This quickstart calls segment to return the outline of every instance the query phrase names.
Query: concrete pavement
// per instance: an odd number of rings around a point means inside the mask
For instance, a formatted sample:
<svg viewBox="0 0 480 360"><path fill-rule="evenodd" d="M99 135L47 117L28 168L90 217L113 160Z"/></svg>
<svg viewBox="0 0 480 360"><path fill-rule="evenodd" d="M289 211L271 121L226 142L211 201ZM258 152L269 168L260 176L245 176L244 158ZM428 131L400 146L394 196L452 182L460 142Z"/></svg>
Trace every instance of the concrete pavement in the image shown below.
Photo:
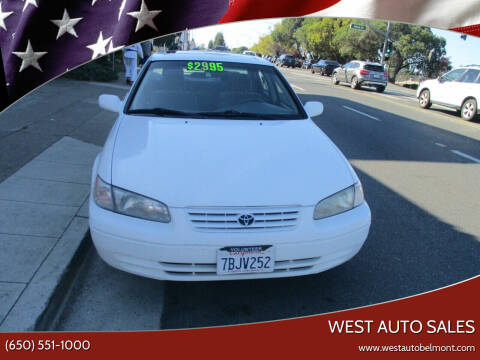
<svg viewBox="0 0 480 360"><path fill-rule="evenodd" d="M0 331L16 331L35 330L38 319L47 308L52 295L85 236L88 230L88 201L91 167L100 147L65 136L0 184L0 275L0 321Z"/></svg>
<svg viewBox="0 0 480 360"><path fill-rule="evenodd" d="M75 258L85 247L84 238L88 231L88 201L91 167L113 123L115 115L101 110L96 102L100 93L112 93L123 96L129 88L118 84L104 84L65 80L60 78L49 83L27 96L0 114L0 331L43 330L51 318L51 308L59 305L68 287Z"/></svg>

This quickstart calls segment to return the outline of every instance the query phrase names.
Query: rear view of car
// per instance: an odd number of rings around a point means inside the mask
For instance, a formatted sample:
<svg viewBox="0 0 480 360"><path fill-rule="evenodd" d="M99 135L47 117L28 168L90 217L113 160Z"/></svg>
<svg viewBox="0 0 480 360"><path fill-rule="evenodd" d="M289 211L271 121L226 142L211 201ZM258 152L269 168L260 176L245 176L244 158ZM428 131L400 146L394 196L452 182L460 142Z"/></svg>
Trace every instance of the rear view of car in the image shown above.
<svg viewBox="0 0 480 360"><path fill-rule="evenodd" d="M341 82L349 83L352 89L358 89L363 86L374 87L376 88L377 92L383 92L387 86L388 80L388 75L381 64L355 60L350 62L345 65L335 69L332 78L332 83L337 84Z"/></svg>
<svg viewBox="0 0 480 360"><path fill-rule="evenodd" d="M338 62L330 60L320 60L320 61L313 65L312 68L312 73L318 73L323 76L323 75L330 76L336 68L340 66Z"/></svg>
<svg viewBox="0 0 480 360"><path fill-rule="evenodd" d="M278 60L278 65L281 67L290 67L294 68L296 65L296 61L294 56L284 54L280 56Z"/></svg>

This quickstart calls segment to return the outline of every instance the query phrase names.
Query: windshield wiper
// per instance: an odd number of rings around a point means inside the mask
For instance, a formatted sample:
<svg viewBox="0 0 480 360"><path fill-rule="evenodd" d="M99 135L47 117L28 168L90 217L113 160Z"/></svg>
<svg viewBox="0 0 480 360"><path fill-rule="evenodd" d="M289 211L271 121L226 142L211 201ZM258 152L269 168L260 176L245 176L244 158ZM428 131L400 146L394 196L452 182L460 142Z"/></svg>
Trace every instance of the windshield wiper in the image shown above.
<svg viewBox="0 0 480 360"><path fill-rule="evenodd" d="M128 111L128 114L148 114L160 116L175 116L182 117L201 118L216 117L237 118L271 120L276 119L276 116L272 115L243 112L233 110L229 110L218 112L188 112L156 107L158 108L154 108L134 109Z"/></svg>
<svg viewBox="0 0 480 360"><path fill-rule="evenodd" d="M239 118L256 119L260 119L271 120L277 118L273 115L263 114L245 112L241 112L236 110L225 110L227 111L213 112L203 112L195 114L195 115L199 115L215 117Z"/></svg>
<svg viewBox="0 0 480 360"><path fill-rule="evenodd" d="M150 114L162 116L162 115L169 116L173 115L174 116L183 116L188 117L194 114L190 113L189 113L181 111L156 107L158 108L154 108L134 109L128 110L128 114Z"/></svg>

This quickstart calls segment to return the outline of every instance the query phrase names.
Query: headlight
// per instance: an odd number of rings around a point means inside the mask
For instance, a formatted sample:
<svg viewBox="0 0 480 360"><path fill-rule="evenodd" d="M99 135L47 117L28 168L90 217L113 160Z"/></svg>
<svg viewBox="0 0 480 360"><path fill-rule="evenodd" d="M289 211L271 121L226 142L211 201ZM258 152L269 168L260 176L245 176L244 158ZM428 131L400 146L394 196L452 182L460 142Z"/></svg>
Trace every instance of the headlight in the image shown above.
<svg viewBox="0 0 480 360"><path fill-rule="evenodd" d="M97 176L93 196L97 205L105 209L113 211L122 214L147 220L169 223L171 219L168 208L166 205L160 202L113 186L104 182L101 178Z"/></svg>
<svg viewBox="0 0 480 360"><path fill-rule="evenodd" d="M322 200L315 206L314 215L314 220L322 219L328 217L350 210L362 204L364 200L364 196L362 187L359 182Z"/></svg>

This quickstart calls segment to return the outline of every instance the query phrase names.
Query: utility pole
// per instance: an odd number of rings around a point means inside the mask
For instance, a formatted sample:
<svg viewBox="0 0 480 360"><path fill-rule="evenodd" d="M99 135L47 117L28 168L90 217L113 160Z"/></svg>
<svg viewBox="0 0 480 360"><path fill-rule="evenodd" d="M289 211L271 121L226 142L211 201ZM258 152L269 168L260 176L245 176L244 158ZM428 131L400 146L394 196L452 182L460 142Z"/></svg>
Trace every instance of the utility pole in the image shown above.
<svg viewBox="0 0 480 360"><path fill-rule="evenodd" d="M391 27L391 23L392 22L388 21L387 32L386 32L384 44L382 54L381 60L381 64L384 65L385 55L387 48L387 44L389 40L389 36Z"/></svg>

